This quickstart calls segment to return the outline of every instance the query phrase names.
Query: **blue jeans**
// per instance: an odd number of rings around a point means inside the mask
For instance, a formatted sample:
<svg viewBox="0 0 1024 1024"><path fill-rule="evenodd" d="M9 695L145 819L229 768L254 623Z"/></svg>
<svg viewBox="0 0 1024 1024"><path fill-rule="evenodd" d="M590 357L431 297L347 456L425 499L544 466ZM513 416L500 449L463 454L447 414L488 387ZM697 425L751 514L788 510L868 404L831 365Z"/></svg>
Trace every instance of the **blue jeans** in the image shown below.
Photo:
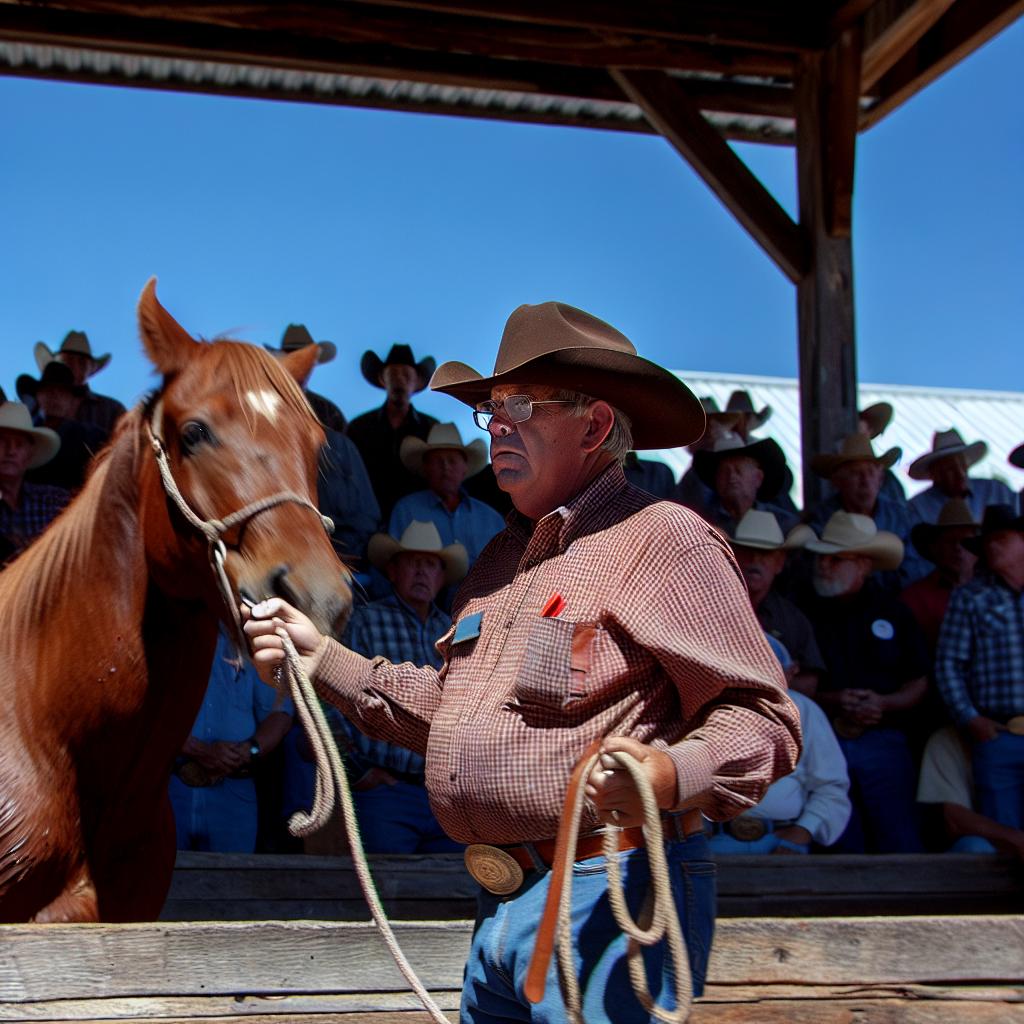
<svg viewBox="0 0 1024 1024"><path fill-rule="evenodd" d="M809 844L797 844L779 838L772 830L756 840L740 840L722 831L710 837L709 844L713 855L762 855L771 854L781 846L792 854L809 854Z"/></svg>
<svg viewBox="0 0 1024 1024"><path fill-rule="evenodd" d="M852 813L846 829L832 849L841 853L915 853L924 851L917 819L916 790L916 771L905 734L899 730L890 728L873 728L854 739L837 737L849 770Z"/></svg>
<svg viewBox="0 0 1024 1024"><path fill-rule="evenodd" d="M534 1006L526 1000L523 988L549 886L550 872L529 873L520 891L504 898L482 890L479 897L477 920L465 975L460 1021L464 1024L504 1024L515 1021L555 1024L566 1021L555 957L549 971L543 1000ZM633 992L626 965L626 940L613 919L607 895L607 878L603 856L577 862L572 873L572 940L586 1024L645 1024L654 1018L644 1011ZM702 993L714 927L715 901L715 870L704 835L694 835L683 841L665 844L673 894L689 956L694 995ZM673 971L664 941L643 951L649 987L659 1007L675 1007ZM627 905L635 918L649 889L649 870L646 851L634 850L619 854Z"/></svg>
<svg viewBox="0 0 1024 1024"><path fill-rule="evenodd" d="M400 781L392 785L382 784L372 789L352 793L363 847L367 853L441 853L462 851L464 847L447 836L431 811L425 786Z"/></svg>
<svg viewBox="0 0 1024 1024"><path fill-rule="evenodd" d="M988 840L980 836L963 836L954 842L947 852L954 853L985 854L993 854L997 853L995 846Z"/></svg>
<svg viewBox="0 0 1024 1024"><path fill-rule="evenodd" d="M258 809L255 783L251 778L225 779L216 785L205 787L188 787L176 775L172 775L169 784L169 794L175 819L178 849L200 851L253 853L256 845L258 818Z"/></svg>
<svg viewBox="0 0 1024 1024"><path fill-rule="evenodd" d="M976 793L977 810L982 814L1006 826L1024 830L1024 737L1007 732L998 732L994 738L986 742L975 744L973 748L973 768Z"/></svg>

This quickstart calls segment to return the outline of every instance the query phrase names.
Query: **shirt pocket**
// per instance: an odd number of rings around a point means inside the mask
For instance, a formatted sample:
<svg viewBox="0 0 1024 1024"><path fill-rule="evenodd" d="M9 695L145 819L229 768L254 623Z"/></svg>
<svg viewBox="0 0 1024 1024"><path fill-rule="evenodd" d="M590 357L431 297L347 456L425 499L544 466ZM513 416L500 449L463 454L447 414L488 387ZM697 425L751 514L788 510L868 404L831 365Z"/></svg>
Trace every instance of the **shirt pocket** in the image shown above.
<svg viewBox="0 0 1024 1024"><path fill-rule="evenodd" d="M554 617L539 617L533 624L527 639L525 654L514 684L514 695L520 704L556 709L561 709L584 698L592 691L594 651L600 636L604 631L597 624L576 622Z"/></svg>

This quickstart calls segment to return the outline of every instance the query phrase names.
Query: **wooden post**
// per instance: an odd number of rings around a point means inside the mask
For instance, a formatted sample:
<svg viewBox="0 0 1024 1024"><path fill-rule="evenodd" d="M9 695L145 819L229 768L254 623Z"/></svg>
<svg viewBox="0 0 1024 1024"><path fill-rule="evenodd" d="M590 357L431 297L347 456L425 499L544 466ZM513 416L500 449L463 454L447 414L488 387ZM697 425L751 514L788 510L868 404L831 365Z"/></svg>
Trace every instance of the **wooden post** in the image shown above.
<svg viewBox="0 0 1024 1024"><path fill-rule="evenodd" d="M801 425L804 508L811 508L823 495L825 482L809 471L809 460L815 453L832 451L841 438L857 429L857 385L854 324L851 213L860 78L861 36L859 26L844 30L828 51L800 56L795 85L799 219L808 246L809 268L797 285Z"/></svg>

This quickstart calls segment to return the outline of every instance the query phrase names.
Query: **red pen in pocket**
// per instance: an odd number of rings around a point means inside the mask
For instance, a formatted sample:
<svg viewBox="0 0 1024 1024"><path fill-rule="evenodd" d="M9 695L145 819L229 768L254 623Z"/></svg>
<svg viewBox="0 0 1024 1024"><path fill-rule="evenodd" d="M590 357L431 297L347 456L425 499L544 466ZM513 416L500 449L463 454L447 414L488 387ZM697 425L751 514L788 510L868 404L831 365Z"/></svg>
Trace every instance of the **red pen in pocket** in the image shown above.
<svg viewBox="0 0 1024 1024"><path fill-rule="evenodd" d="M540 613L541 617L558 617L565 608L565 600L559 593L554 592L544 605Z"/></svg>

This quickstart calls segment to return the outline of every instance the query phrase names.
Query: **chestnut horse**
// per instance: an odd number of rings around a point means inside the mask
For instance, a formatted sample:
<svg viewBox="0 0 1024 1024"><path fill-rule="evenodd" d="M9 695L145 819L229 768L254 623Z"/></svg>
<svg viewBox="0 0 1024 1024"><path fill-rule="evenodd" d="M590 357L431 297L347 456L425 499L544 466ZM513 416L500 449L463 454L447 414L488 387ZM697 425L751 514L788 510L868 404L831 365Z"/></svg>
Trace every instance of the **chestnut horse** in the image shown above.
<svg viewBox="0 0 1024 1024"><path fill-rule="evenodd" d="M260 348L232 341L194 341L158 303L151 280L139 300L139 323L145 351L164 379L157 394L125 415L77 498L35 543L0 575L0 843L0 921L118 921L155 919L164 903L174 864L175 832L167 794L169 772L202 703L220 620L232 619L211 565L209 541L168 496L154 455L153 434L161 440L173 482L196 517L225 525L223 587L254 600L277 594L301 606L324 632L333 629L349 604L348 579L314 507L319 451L326 439L297 382L307 378L317 354L313 345L279 360Z"/></svg>

